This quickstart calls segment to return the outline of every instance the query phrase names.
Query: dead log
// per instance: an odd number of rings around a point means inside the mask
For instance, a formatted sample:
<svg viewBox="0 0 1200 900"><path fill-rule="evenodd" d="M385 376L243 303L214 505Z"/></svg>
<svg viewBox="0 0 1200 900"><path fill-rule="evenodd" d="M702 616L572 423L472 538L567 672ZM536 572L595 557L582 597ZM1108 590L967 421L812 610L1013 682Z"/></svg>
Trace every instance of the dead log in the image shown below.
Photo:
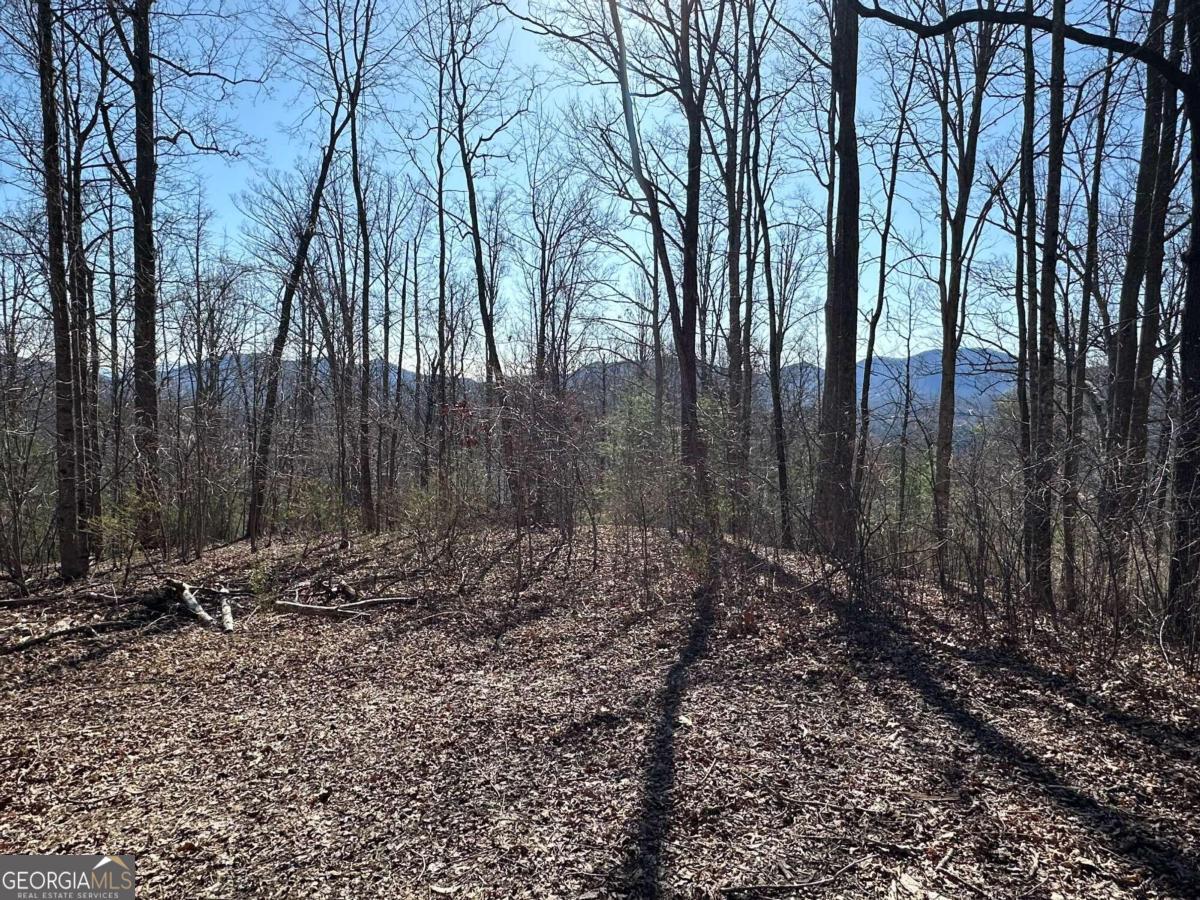
<svg viewBox="0 0 1200 900"><path fill-rule="evenodd" d="M185 607L200 621L207 626L215 624L211 616L199 603L196 597L195 590L192 586L185 582L174 579L167 579L167 584L176 591Z"/></svg>
<svg viewBox="0 0 1200 900"><path fill-rule="evenodd" d="M184 585L181 594L181 598L186 608L204 624L209 625L215 624L211 616L199 603L193 591L189 585Z"/></svg>
<svg viewBox="0 0 1200 900"><path fill-rule="evenodd" d="M222 628L224 632L228 633L234 631L234 620L231 602L231 594L227 588L219 588L221 604L221 616Z"/></svg>

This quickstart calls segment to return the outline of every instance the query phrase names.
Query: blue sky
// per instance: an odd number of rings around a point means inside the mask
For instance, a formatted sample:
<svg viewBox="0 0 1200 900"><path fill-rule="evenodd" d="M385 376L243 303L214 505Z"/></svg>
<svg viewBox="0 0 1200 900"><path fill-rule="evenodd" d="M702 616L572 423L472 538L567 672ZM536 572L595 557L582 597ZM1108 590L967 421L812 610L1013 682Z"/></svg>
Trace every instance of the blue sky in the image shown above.
<svg viewBox="0 0 1200 900"><path fill-rule="evenodd" d="M201 182L205 203L216 213L212 228L236 242L244 224L235 199L253 183L256 173L271 169L289 172L301 162L310 162L318 153L321 121L315 116L301 125L301 114L312 105L285 73L277 69L272 74L270 92L247 85L220 111L247 139L242 153L236 158L215 155L192 157L176 173L184 180ZM913 237L924 230L921 246L936 248L937 210L931 203L929 178L916 173L904 176L905 199L897 205L896 231ZM936 295L931 284L913 286L913 304L917 309L914 351L936 345ZM869 63L869 35L882 27L877 22L864 24L859 120L865 124L878 111L879 72ZM511 28L511 62L514 67L555 71L555 64L539 47L539 40L517 27ZM861 307L864 314L873 306L877 273L873 260L877 252L877 238L872 228L863 225ZM380 121L371 128L373 138L384 151L393 150L391 164L399 170L409 165L393 129ZM861 152L864 215L879 192L880 184L868 153ZM1009 241L994 229L980 247L979 260L1003 259L1009 255ZM889 313L902 324L907 318L908 301L906 288L897 282L889 292ZM898 330L881 333L879 351L885 354L902 353L904 341ZM402 109L410 102L403 81L379 102L394 109ZM799 181L792 185L793 196L802 191L818 202L817 186ZM1000 142L1013 123L1001 120L993 125L991 140ZM814 304L823 293L823 275L819 276L808 293ZM805 326L812 341L820 342L819 316ZM614 87L586 89L590 92L617 92ZM565 87L557 93L560 100L572 89ZM862 325L859 333L865 345L866 327ZM983 191L982 166L977 190ZM993 327L992 333L999 342L1001 332ZM557 79L562 82L562 70L556 70ZM515 280L509 291L520 289ZM517 160L512 167L522 169Z"/></svg>

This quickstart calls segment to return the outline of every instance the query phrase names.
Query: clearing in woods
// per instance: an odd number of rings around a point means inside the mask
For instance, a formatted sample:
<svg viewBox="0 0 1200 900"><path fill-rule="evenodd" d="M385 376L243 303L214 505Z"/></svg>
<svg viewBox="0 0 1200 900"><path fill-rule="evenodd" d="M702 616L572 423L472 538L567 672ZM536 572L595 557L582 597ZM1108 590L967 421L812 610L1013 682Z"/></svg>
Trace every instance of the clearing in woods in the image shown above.
<svg viewBox="0 0 1200 900"><path fill-rule="evenodd" d="M958 607L913 584L852 601L842 580L806 557L726 547L720 587L699 591L684 545L654 534L644 555L641 532L604 531L593 554L590 537L566 548L551 534L482 533L433 558L394 536L336 546L284 542L253 556L243 544L224 548L187 567L139 566L122 588L118 569L51 597L0 608L0 682L6 700L0 723L0 852L130 852L138 858L139 897L708 896L901 897L1192 897L1200 895L1200 703L1194 682L1167 669L1155 651L1109 664L1086 653L1081 638L1040 636L1019 652L1005 651ZM224 635L216 595L198 595L217 621L205 626L162 592L166 577L233 590L236 628ZM341 607L380 595L404 598L328 616L273 607L273 600ZM101 627L22 645L52 631L100 622Z"/></svg>

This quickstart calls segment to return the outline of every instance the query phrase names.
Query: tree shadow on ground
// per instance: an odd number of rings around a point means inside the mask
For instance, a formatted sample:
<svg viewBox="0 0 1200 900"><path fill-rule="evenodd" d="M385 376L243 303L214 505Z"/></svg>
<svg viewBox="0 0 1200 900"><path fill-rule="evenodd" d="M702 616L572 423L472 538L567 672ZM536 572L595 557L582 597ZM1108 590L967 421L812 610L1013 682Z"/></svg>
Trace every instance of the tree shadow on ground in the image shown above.
<svg viewBox="0 0 1200 900"><path fill-rule="evenodd" d="M1193 761L1200 757L1200 723L1184 726L1136 712L1087 688L1075 677L1049 668L1033 659L1020 647L1005 647L986 643L963 646L939 642L938 650L953 656L979 670L998 677L1009 677L1059 697L1080 708L1089 711L1106 724L1116 726L1132 737L1139 738L1180 760ZM954 630L951 622L935 617L907 596L888 597L895 610L894 619L906 628L912 618L944 635ZM1042 705L1055 706L1047 696Z"/></svg>
<svg viewBox="0 0 1200 900"><path fill-rule="evenodd" d="M661 896L661 854L673 807L672 793L676 772L676 733L680 710L692 667L706 654L715 618L713 584L700 587L694 594L695 604L686 640L666 674L654 708L656 712L642 775L642 790L630 845L615 873L614 889L632 896L654 898Z"/></svg>
<svg viewBox="0 0 1200 900"><path fill-rule="evenodd" d="M1078 707L1090 711L1106 724L1118 727L1130 735L1145 740L1164 752L1183 760L1194 760L1200 756L1200 725L1183 727L1131 711L1089 690L1067 675L1053 671L1022 657L990 648L956 647L948 650L958 658L985 672L1006 674L1058 695Z"/></svg>
<svg viewBox="0 0 1200 900"><path fill-rule="evenodd" d="M754 564L772 571L780 585L810 595L820 591L819 601L837 617L836 634L844 640L859 678L878 679L880 675L904 683L923 700L927 708L944 718L1017 781L1027 783L1107 845L1109 850L1157 880L1158 886L1176 896L1200 896L1200 867L1192 852L1168 836L1159 835L1151 824L1140 822L1135 815L1099 801L1068 783L1064 774L967 707L945 682L929 650L917 644L911 631L880 604L847 600L821 588L801 584L795 576L775 563L759 558Z"/></svg>

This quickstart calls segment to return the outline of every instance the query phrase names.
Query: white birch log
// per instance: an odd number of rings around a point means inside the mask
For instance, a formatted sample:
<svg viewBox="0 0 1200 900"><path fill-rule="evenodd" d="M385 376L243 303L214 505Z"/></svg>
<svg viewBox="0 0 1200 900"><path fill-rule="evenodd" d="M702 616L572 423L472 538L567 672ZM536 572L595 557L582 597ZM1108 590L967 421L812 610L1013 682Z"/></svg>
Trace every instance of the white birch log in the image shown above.
<svg viewBox="0 0 1200 900"><path fill-rule="evenodd" d="M187 609L205 625L214 625L214 621L198 602L193 587L185 582L171 579L167 581L178 591L181 600Z"/></svg>

